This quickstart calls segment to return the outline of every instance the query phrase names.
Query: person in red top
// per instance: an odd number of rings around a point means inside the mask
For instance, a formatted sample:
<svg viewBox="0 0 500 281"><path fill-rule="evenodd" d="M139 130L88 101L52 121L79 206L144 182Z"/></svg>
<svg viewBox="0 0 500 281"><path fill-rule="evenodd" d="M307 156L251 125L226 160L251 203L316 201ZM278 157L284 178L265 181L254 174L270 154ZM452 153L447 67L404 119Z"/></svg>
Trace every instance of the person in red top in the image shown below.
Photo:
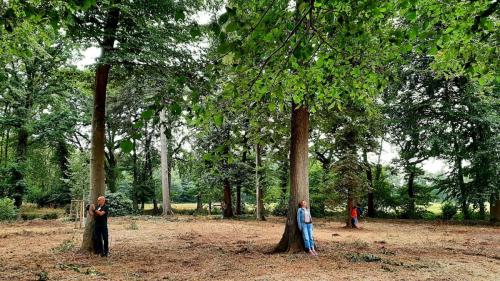
<svg viewBox="0 0 500 281"><path fill-rule="evenodd" d="M357 207L355 206L353 206L351 210L351 224L353 228L358 228Z"/></svg>

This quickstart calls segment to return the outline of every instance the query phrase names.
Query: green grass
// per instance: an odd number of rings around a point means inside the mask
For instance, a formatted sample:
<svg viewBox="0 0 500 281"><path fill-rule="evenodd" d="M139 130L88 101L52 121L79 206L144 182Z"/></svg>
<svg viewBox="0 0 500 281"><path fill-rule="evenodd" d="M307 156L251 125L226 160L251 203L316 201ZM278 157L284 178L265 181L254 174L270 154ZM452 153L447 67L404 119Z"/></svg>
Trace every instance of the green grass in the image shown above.
<svg viewBox="0 0 500 281"><path fill-rule="evenodd" d="M197 204L195 203L172 203L171 206L173 209L182 210L195 210L197 206ZM149 203L144 205L144 210L152 210L154 205ZM157 205L161 206L161 203Z"/></svg>
<svg viewBox="0 0 500 281"><path fill-rule="evenodd" d="M432 203L428 206L427 210L433 213L437 216L442 214L442 209L441 211L442 205L442 203L440 202L434 202L436 203Z"/></svg>
<svg viewBox="0 0 500 281"><path fill-rule="evenodd" d="M39 208L35 205L37 204L28 203L24 203L21 207L20 212L21 218L28 220L39 218L46 219L53 219L60 218L64 216L65 216L65 210L61 208Z"/></svg>

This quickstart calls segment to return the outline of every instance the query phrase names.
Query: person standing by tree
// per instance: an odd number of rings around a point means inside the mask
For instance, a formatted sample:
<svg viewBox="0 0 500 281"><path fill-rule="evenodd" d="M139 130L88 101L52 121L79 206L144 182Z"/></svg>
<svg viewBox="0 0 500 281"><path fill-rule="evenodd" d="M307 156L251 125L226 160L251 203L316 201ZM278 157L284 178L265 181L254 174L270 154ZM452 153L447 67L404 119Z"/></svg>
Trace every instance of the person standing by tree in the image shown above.
<svg viewBox="0 0 500 281"><path fill-rule="evenodd" d="M106 200L104 196L100 196L98 199L98 206L95 208L94 213L95 224L94 225L94 238L95 244L94 248L96 254L99 254L104 257L109 255L108 238L108 233L107 220L109 212L109 208L106 204Z"/></svg>
<svg viewBox="0 0 500 281"><path fill-rule="evenodd" d="M310 211L307 207L307 203L303 199L299 204L299 208L297 212L297 221L300 232L301 231L304 242L305 250L312 256L318 256L317 252L315 251L313 235L313 230L312 219Z"/></svg>
<svg viewBox="0 0 500 281"><path fill-rule="evenodd" d="M351 210L351 224L353 228L358 228L358 215L357 206L353 206Z"/></svg>

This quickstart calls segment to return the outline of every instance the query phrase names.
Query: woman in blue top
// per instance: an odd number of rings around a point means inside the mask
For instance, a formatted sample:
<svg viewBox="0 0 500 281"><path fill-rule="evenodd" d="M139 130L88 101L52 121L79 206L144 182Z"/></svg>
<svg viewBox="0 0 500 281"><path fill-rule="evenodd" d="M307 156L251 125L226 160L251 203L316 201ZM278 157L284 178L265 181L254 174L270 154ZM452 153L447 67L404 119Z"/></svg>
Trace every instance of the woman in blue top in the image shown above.
<svg viewBox="0 0 500 281"><path fill-rule="evenodd" d="M297 221L300 232L301 231L304 242L305 248L308 253L313 256L317 256L318 255L314 248L313 231L312 218L310 212L304 199L299 204L299 208L297 214Z"/></svg>

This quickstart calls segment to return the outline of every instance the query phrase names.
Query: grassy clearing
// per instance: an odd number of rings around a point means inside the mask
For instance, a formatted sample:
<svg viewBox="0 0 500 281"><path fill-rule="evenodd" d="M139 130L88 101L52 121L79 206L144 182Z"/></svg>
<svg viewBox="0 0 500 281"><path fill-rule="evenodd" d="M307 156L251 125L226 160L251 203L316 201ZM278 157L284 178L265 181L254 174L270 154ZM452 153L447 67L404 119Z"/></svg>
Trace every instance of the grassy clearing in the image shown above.
<svg viewBox="0 0 500 281"><path fill-rule="evenodd" d="M36 218L47 219L55 219L60 218L65 216L65 210L61 208L49 208L45 207L41 208L38 208L36 204L30 203L26 203L21 206L20 213L20 217L25 220L38 219Z"/></svg>

